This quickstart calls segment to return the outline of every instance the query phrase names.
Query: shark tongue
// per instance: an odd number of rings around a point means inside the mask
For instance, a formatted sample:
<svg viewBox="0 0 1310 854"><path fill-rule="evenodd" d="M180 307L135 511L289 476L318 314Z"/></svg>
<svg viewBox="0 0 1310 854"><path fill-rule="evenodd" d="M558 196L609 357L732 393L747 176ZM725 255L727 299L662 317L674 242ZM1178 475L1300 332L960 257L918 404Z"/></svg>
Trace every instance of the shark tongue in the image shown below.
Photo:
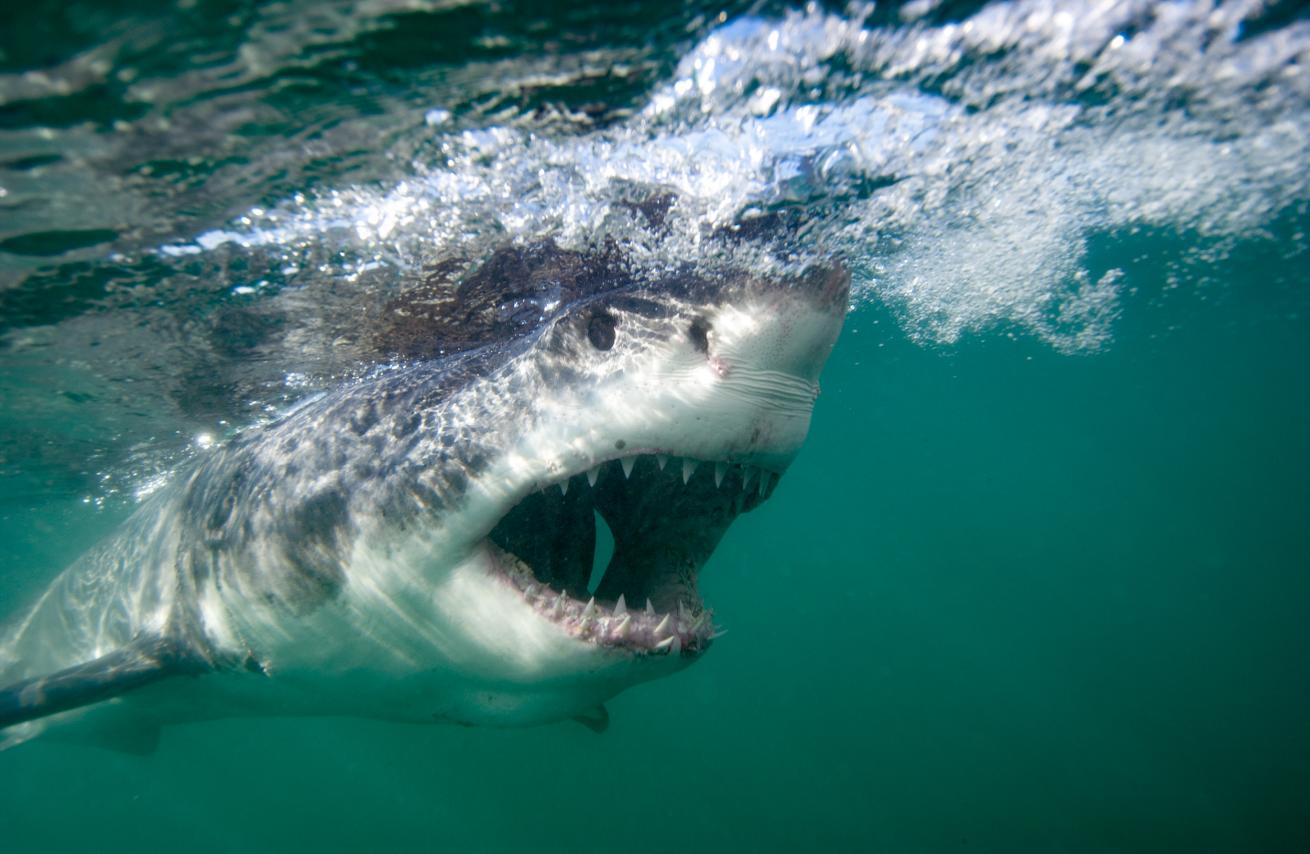
<svg viewBox="0 0 1310 854"><path fill-rule="evenodd" d="M703 549L683 543L667 543L655 548L635 547L623 548L620 534L616 534L615 552L596 591L596 596L603 601L616 600L621 595L633 602L650 602L657 611L665 613L675 610L680 602L688 606L699 606L700 598L696 585L696 574L699 567L708 556L713 546Z"/></svg>
<svg viewBox="0 0 1310 854"><path fill-rule="evenodd" d="M659 612L671 612L681 603L693 609L701 604L695 581L699 570L712 553L736 515L733 495L718 489L709 475L686 486L679 478L607 478L596 491L596 508L614 535L615 551L596 592L599 599L611 601L624 594L629 602L651 601Z"/></svg>

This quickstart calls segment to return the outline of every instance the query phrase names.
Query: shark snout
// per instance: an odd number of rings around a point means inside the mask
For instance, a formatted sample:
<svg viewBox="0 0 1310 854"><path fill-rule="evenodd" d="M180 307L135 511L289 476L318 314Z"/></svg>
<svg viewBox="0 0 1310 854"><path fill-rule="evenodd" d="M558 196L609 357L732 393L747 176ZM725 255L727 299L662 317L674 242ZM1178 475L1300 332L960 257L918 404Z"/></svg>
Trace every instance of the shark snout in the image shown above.
<svg viewBox="0 0 1310 854"><path fill-rule="evenodd" d="M725 309L717 320L711 348L712 361L720 378L740 382L760 382L808 398L806 404L812 403L819 375L840 332L849 301L850 276L842 266L835 265L810 269L800 276L779 282L761 283L760 289L741 310Z"/></svg>

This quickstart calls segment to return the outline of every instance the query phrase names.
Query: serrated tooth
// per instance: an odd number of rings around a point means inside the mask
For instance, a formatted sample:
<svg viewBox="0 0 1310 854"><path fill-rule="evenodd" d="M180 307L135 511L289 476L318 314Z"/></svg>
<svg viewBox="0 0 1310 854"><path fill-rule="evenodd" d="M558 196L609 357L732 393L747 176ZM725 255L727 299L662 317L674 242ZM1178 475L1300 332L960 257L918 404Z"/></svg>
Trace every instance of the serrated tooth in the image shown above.
<svg viewBox="0 0 1310 854"><path fill-rule="evenodd" d="M681 640L679 636L675 634L672 637L672 643L670 647L670 654L675 656L680 654L682 646Z"/></svg>
<svg viewBox="0 0 1310 854"><path fill-rule="evenodd" d="M772 478L772 472L761 469L758 491L760 496L764 496L767 488Z"/></svg>
<svg viewBox="0 0 1310 854"><path fill-rule="evenodd" d="M590 486L594 487L597 481L599 472L599 466L589 469L586 473L586 477Z"/></svg>
<svg viewBox="0 0 1310 854"><path fill-rule="evenodd" d="M676 636L671 636L653 645L655 649L663 649L672 645L676 640Z"/></svg>
<svg viewBox="0 0 1310 854"><path fill-rule="evenodd" d="M597 610L594 597L592 597L583 610L582 615L584 620L594 616L597 612Z"/></svg>
<svg viewBox="0 0 1310 854"><path fill-rule="evenodd" d="M654 616L656 612L651 601L647 599L644 611L648 616Z"/></svg>
<svg viewBox="0 0 1310 854"><path fill-rule="evenodd" d="M625 598L623 594L619 596L613 612L616 617L624 615L627 613Z"/></svg>
<svg viewBox="0 0 1310 854"><path fill-rule="evenodd" d="M690 478L698 466L699 462L686 458L684 458L682 465L682 476L684 483L684 485L688 483Z"/></svg>
<svg viewBox="0 0 1310 854"><path fill-rule="evenodd" d="M751 482L755 477L757 473L757 470L755 466L746 465L748 466L743 466L743 475L742 486L743 490L746 490Z"/></svg>
<svg viewBox="0 0 1310 854"><path fill-rule="evenodd" d="M668 462L669 458L668 454L656 454L655 456L658 468L662 471Z"/></svg>
<svg viewBox="0 0 1310 854"><path fill-rule="evenodd" d="M629 478L633 469L635 462L635 457L627 457L620 460L620 462L625 478L625 479Z"/></svg>
<svg viewBox="0 0 1310 854"><path fill-rule="evenodd" d="M569 478L565 478L558 483L562 495L567 495L568 490L569 486Z"/></svg>
<svg viewBox="0 0 1310 854"><path fill-rule="evenodd" d="M727 467L726 463L716 461L714 469L714 477L716 488L721 487L722 482L727 471Z"/></svg>
<svg viewBox="0 0 1310 854"><path fill-rule="evenodd" d="M665 614L663 618L654 630L654 635L658 636L668 630L671 622L671 618L669 614Z"/></svg>

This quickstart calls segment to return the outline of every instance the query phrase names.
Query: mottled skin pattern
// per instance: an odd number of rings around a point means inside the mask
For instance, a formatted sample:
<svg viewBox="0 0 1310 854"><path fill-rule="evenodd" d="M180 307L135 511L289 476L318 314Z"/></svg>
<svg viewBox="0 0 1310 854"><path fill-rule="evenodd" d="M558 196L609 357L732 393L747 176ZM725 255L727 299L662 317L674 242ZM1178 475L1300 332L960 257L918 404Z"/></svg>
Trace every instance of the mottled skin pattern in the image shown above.
<svg viewBox="0 0 1310 854"><path fill-rule="evenodd" d="M278 423L240 435L205 459L189 476L152 496L119 536L95 548L62 574L26 623L56 622L85 661L129 642L144 632L177 637L213 666L259 667L258 650L217 645L198 608L210 590L234 594L293 617L305 615L337 595L346 581L343 554L360 531L360 516L404 529L452 508L492 452L496 433L479 434L475 428L489 401L458 397L456 392L477 382L476 367L492 355L482 353L451 360L451 364L422 363L382 372L301 405ZM73 664L67 652L45 644L48 632L19 631L0 660L0 683ZM27 635L41 642L22 643Z"/></svg>

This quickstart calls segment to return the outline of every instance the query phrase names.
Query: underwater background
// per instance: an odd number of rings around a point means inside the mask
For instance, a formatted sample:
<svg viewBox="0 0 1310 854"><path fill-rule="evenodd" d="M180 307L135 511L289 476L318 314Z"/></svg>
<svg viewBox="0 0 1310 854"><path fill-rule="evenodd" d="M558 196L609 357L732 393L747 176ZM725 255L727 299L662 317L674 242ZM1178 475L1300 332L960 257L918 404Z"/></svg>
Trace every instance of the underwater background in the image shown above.
<svg viewBox="0 0 1310 854"><path fill-rule="evenodd" d="M1310 18L1296 2L921 2L864 6L756 3L156 2L8 3L0 23L0 619L18 614L68 562L124 520L139 500L216 444L373 365L360 327L389 296L445 257L479 258L498 242L550 239L578 249L616 238L646 265L709 257L771 273L818 258L839 258L854 275L853 311L826 370L809 442L768 503L735 523L702 576L702 590L729 634L689 671L619 695L602 737L573 724L519 730L413 727L330 719L232 720L168 729L157 754L143 758L40 739L0 754L0 848L7 852L187 850L722 851L1309 851L1310 839ZM673 200L661 229L644 228L633 206L656 196ZM761 232L767 252L719 238Z"/></svg>

